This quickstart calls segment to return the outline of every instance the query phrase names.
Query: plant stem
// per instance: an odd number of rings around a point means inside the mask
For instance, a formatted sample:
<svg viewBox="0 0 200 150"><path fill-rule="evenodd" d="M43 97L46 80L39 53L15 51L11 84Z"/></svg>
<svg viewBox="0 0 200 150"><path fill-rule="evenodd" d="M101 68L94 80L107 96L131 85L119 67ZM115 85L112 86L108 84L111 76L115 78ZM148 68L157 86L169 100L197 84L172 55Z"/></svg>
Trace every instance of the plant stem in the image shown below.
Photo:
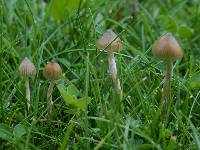
<svg viewBox="0 0 200 150"><path fill-rule="evenodd" d="M122 110L121 107L122 93L120 84L120 80L117 77L117 69L115 59L114 54L112 50L109 50L108 54L109 56L108 55L109 66L109 70L111 74L113 82L116 95L116 101L114 102L115 104L115 108L117 112Z"/></svg>
<svg viewBox="0 0 200 150"><path fill-rule="evenodd" d="M30 90L29 83L29 79L27 76L25 80L26 96L28 109L29 111L30 105Z"/></svg>
<svg viewBox="0 0 200 150"><path fill-rule="evenodd" d="M163 93L161 105L161 116L165 118L164 116L168 115L167 114L170 101L170 84L172 69L172 63L171 59L167 59L165 62L166 66L166 71L163 87Z"/></svg>
<svg viewBox="0 0 200 150"><path fill-rule="evenodd" d="M55 83L54 79L53 81L52 79L48 89L47 96L47 104L48 114L47 114L49 118L50 118L52 110L53 101L52 100L52 94Z"/></svg>
<svg viewBox="0 0 200 150"><path fill-rule="evenodd" d="M108 53L109 57L108 55L109 66L109 70L112 76L112 78L114 86L116 93L120 98L122 94L120 83L120 81L117 77L117 69L115 59L114 54L112 50L111 49Z"/></svg>

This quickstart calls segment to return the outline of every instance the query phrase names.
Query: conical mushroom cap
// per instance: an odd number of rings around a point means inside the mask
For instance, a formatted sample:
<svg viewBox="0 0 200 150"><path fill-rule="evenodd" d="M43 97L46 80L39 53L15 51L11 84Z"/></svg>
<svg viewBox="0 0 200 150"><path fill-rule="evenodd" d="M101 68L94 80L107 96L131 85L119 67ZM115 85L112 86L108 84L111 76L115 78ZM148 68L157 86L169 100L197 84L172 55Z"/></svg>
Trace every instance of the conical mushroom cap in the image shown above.
<svg viewBox="0 0 200 150"><path fill-rule="evenodd" d="M35 76L36 72L36 69L33 63L27 58L25 58L21 63L19 67L19 71L22 76L26 77Z"/></svg>
<svg viewBox="0 0 200 150"><path fill-rule="evenodd" d="M53 61L49 62L45 65L43 72L44 77L47 79L52 80L58 80L59 79L62 72L62 70L59 64Z"/></svg>
<svg viewBox="0 0 200 150"><path fill-rule="evenodd" d="M116 34L110 29L108 30L106 30L108 31L104 33L101 38L97 40L96 44L97 48L102 49L104 49L108 47L110 50L114 50L113 51L122 49L123 46L121 41L120 38L118 38Z"/></svg>
<svg viewBox="0 0 200 150"><path fill-rule="evenodd" d="M183 52L181 48L176 40L171 33L167 33L154 43L152 50L153 54L161 59L178 59L182 58L183 54Z"/></svg>

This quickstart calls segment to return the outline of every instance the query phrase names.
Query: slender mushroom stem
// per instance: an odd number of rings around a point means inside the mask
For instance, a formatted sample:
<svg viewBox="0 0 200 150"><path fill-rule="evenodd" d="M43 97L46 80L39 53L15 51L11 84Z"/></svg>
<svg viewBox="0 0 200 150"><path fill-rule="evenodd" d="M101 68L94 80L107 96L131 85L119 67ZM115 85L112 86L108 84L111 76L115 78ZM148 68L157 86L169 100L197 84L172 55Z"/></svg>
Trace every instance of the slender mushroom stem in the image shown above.
<svg viewBox="0 0 200 150"><path fill-rule="evenodd" d="M166 71L163 87L163 93L161 105L161 116L166 116L167 114L168 109L170 101L170 85L172 70L172 63L171 59L167 59L165 62L166 66Z"/></svg>
<svg viewBox="0 0 200 150"><path fill-rule="evenodd" d="M122 94L120 83L120 81L117 77L117 69L115 59L113 50L110 49L108 52L109 69L110 73L111 73L114 86L116 93L119 97L120 99Z"/></svg>
<svg viewBox="0 0 200 150"><path fill-rule="evenodd" d="M26 95L27 103L28 109L29 111L30 105L30 91L29 82L29 78L27 77L26 76L25 81Z"/></svg>
<svg viewBox="0 0 200 150"><path fill-rule="evenodd" d="M52 100L52 94L55 83L55 80L51 80L51 82L48 89L47 94L47 103L48 113L48 117L50 117L52 110L53 101Z"/></svg>

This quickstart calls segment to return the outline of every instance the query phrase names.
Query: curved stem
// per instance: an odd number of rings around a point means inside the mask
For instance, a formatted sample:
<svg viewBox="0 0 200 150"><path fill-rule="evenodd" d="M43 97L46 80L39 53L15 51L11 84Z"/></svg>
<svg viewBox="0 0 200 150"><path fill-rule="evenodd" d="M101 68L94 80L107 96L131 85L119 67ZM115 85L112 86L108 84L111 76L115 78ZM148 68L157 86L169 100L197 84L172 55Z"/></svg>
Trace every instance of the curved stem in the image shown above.
<svg viewBox="0 0 200 150"><path fill-rule="evenodd" d="M161 105L161 116L166 116L167 114L168 109L170 101L170 85L172 70L172 63L171 59L169 59L165 61L166 67L166 71L163 87L163 93Z"/></svg>
<svg viewBox="0 0 200 150"><path fill-rule="evenodd" d="M120 81L117 77L117 69L115 59L114 54L112 50L111 49L108 53L109 57L108 55L109 66L109 70L112 76L113 83L115 88L115 90L118 96L121 98L122 93L120 83Z"/></svg>
<svg viewBox="0 0 200 150"><path fill-rule="evenodd" d="M47 103L48 113L48 117L50 117L52 110L53 103L52 98L52 94L55 83L54 79L53 81L52 79L48 89L47 94Z"/></svg>
<svg viewBox="0 0 200 150"><path fill-rule="evenodd" d="M28 76L25 80L26 96L28 109L29 111L30 105L30 90L29 83L29 79Z"/></svg>

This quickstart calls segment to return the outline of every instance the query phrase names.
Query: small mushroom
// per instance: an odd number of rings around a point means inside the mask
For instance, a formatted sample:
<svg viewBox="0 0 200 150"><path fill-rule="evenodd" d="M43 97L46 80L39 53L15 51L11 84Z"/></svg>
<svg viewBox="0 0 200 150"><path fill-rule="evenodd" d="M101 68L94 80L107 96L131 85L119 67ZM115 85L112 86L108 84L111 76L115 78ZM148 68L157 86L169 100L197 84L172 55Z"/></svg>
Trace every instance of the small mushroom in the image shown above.
<svg viewBox="0 0 200 150"><path fill-rule="evenodd" d="M122 43L119 37L110 29L103 34L101 38L97 40L96 44L97 48L102 49L107 49L108 53L109 70L112 76L113 83L117 94L121 97L122 93L119 79L117 77L117 69L114 55L114 51L121 50L123 47Z"/></svg>
<svg viewBox="0 0 200 150"><path fill-rule="evenodd" d="M52 111L52 107L53 103L52 98L52 94L55 83L55 81L59 79L62 72L62 70L59 64L52 60L52 61L47 63L44 68L43 73L44 77L49 80L51 81L51 82L48 89L47 94L47 101L48 113L49 118Z"/></svg>
<svg viewBox="0 0 200 150"><path fill-rule="evenodd" d="M29 81L29 77L34 77L36 74L36 69L33 63L26 57L21 63L19 67L19 71L21 75L25 78L25 84L26 92L26 96L28 109L29 111L30 105L30 92Z"/></svg>
<svg viewBox="0 0 200 150"><path fill-rule="evenodd" d="M153 54L157 57L163 60L166 66L166 72L163 87L163 93L161 105L161 114L162 116L167 114L169 102L170 100L170 83L172 71L172 64L173 60L180 59L183 57L183 52L181 48L176 40L171 33L167 33L154 43L152 50Z"/></svg>

